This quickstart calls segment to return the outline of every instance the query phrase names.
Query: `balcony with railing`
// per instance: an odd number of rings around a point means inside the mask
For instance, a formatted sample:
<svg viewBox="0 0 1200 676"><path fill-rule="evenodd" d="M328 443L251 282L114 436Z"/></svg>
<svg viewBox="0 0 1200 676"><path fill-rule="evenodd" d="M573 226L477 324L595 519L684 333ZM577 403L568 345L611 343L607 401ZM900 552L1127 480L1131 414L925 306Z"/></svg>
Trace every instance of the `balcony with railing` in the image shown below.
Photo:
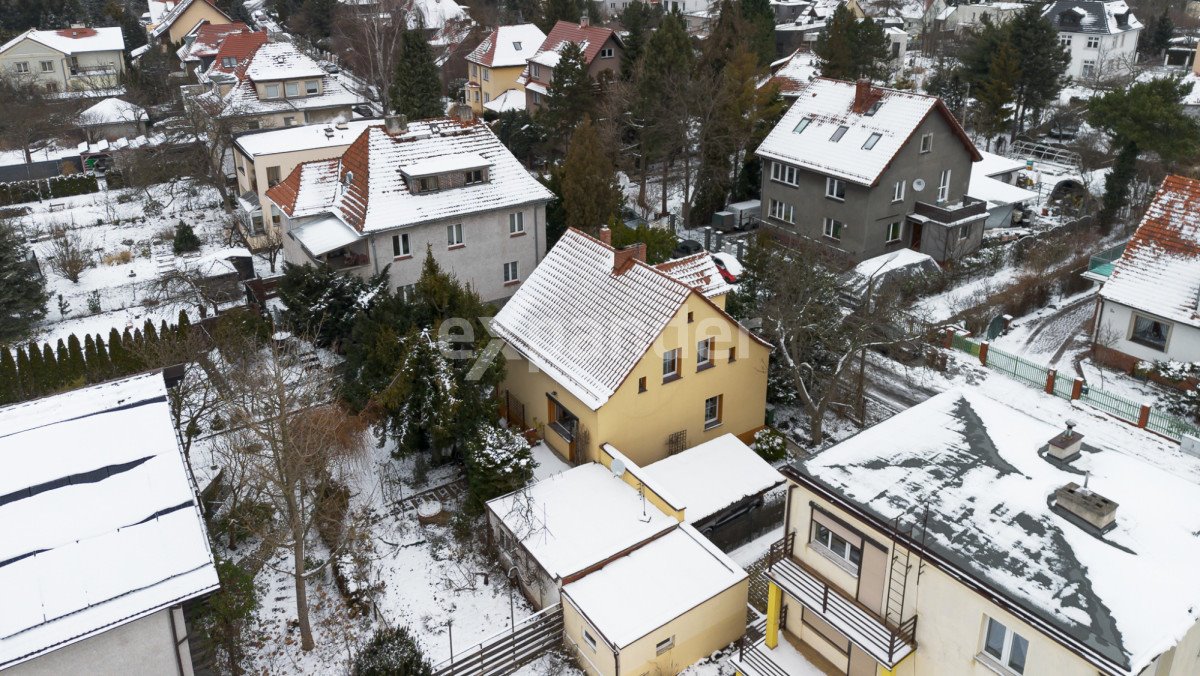
<svg viewBox="0 0 1200 676"><path fill-rule="evenodd" d="M913 215L922 220L931 221L944 225L956 224L975 219L986 218L987 214L987 203L971 197L964 197L962 201L956 204L935 204L919 201L914 204Z"/></svg>
<svg viewBox="0 0 1200 676"><path fill-rule="evenodd" d="M1090 257L1087 270L1080 274L1087 279L1100 282L1106 281L1111 275L1115 267L1115 263L1124 253L1127 243L1122 243L1113 247L1104 250Z"/></svg>

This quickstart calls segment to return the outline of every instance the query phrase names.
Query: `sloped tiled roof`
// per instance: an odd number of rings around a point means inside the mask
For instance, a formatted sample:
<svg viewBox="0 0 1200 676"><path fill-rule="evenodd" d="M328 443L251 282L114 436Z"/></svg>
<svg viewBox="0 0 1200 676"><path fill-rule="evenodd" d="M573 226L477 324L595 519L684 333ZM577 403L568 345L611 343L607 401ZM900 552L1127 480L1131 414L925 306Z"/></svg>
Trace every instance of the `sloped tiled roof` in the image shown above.
<svg viewBox="0 0 1200 676"><path fill-rule="evenodd" d="M468 61L490 67L500 68L505 67L524 66L527 60L537 52L547 37L534 23L498 27L466 57Z"/></svg>
<svg viewBox="0 0 1200 676"><path fill-rule="evenodd" d="M101 28L83 28L56 30L41 30L31 29L24 32L0 46L0 54L27 38L67 55L101 51L124 51L123 35L119 27L103 27Z"/></svg>
<svg viewBox="0 0 1200 676"><path fill-rule="evenodd" d="M321 77L327 74L314 59L303 53L289 42L269 42L260 46L254 53L245 71L246 77L254 81L269 81L290 78L304 78Z"/></svg>
<svg viewBox="0 0 1200 676"><path fill-rule="evenodd" d="M246 69L257 50L267 42L268 34L263 31L230 34L222 40L207 74L211 76L218 73L230 75L239 79L243 77ZM222 62L229 56L236 60L233 66L227 66Z"/></svg>
<svg viewBox="0 0 1200 676"><path fill-rule="evenodd" d="M340 159L305 163L297 166L286 180L267 191L266 195L292 218L332 212L360 232L384 230L551 200L554 196L533 177L483 123L441 118L408 123L407 131L396 136L389 135L382 125L369 127L346 150ZM477 154L489 163L488 182L421 194L411 193L399 168L433 158L466 153Z"/></svg>
<svg viewBox="0 0 1200 676"><path fill-rule="evenodd" d="M558 54L567 43L575 43L583 49L584 63L590 65L610 37L614 38L619 46L623 46L620 35L607 28L596 26L586 26L559 20L531 59L553 68L557 64ZM518 79L518 83L524 84L529 78L529 70L527 66Z"/></svg>
<svg viewBox="0 0 1200 676"><path fill-rule="evenodd" d="M200 27L193 41L179 50L178 56L183 61L197 61L203 58L216 56L227 36L238 33L251 32L246 24L238 22L219 24L206 24Z"/></svg>
<svg viewBox="0 0 1200 676"><path fill-rule="evenodd" d="M1097 0L1059 0L1046 6L1042 14L1058 30L1063 32L1097 34L1114 34L1142 28L1141 22L1133 15L1131 10L1123 0L1104 2ZM1064 16L1078 16L1078 23L1064 20Z"/></svg>
<svg viewBox="0 0 1200 676"><path fill-rule="evenodd" d="M863 185L873 186L918 127L933 112L940 114L962 142L967 153L977 162L980 158L978 152L957 121L939 98L892 89L872 87L872 95L880 105L874 113L853 111L857 83L823 78L818 78L809 84L756 151L759 156L778 160ZM881 135L871 149L863 147L874 133ZM848 128L840 140L833 140L833 135L842 125ZM809 120L799 133L795 131L803 120Z"/></svg>
<svg viewBox="0 0 1200 676"><path fill-rule="evenodd" d="M196 2L200 2L208 5L225 17L227 21L232 20L229 16L209 0L180 0L175 6L164 14L159 21L150 32L151 37L157 38L168 30L187 10L190 6Z"/></svg>
<svg viewBox="0 0 1200 676"><path fill-rule="evenodd" d="M721 275L709 252L704 251L693 255L664 262L654 266L659 270L667 274L688 286L695 289L706 297L710 298L731 292L732 288Z"/></svg>
<svg viewBox="0 0 1200 676"><path fill-rule="evenodd" d="M617 253L611 246L573 229L564 234L493 320L492 330L532 363L594 411L606 403L686 301L697 290L646 263L630 258L618 274L613 271Z"/></svg>
<svg viewBox="0 0 1200 676"><path fill-rule="evenodd" d="M770 67L770 75L759 84L759 88L771 85L777 86L780 96L786 99L795 99L800 93L818 74L817 59L811 52L805 53L797 50L789 56L772 63Z"/></svg>
<svg viewBox="0 0 1200 676"><path fill-rule="evenodd" d="M1200 181L1175 175L1167 177L1149 207L1142 221L1100 292L1102 298L1161 317L1193 326L1200 326L1200 314L1197 310L1200 302Z"/></svg>

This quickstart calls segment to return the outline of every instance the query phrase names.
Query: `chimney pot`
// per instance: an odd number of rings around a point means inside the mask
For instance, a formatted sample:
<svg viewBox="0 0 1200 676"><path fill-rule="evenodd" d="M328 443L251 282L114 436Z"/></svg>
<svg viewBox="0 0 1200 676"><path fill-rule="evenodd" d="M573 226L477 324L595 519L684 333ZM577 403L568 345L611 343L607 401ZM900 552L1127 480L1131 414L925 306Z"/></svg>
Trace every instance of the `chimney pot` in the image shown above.
<svg viewBox="0 0 1200 676"><path fill-rule="evenodd" d="M599 240L605 244L611 246L612 242L611 231L608 227L602 226L599 231Z"/></svg>
<svg viewBox="0 0 1200 676"><path fill-rule="evenodd" d="M385 130L389 135L395 135L403 133L407 131L407 121L404 115L396 114L398 115L389 115L384 118Z"/></svg>

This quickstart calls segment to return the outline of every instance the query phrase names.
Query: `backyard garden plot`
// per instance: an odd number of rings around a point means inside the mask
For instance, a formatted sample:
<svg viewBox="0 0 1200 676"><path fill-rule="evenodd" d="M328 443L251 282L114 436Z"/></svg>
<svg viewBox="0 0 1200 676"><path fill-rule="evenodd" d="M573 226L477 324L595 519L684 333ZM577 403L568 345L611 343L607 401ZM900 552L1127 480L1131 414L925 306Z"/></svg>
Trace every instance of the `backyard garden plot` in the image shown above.
<svg viewBox="0 0 1200 676"><path fill-rule="evenodd" d="M224 229L229 217L221 208L216 190L184 180L143 189L122 189L26 204L13 209L14 221L30 240L51 294L47 314L33 338L52 343L73 333L81 338L88 333L107 336L110 329L140 328L145 321L175 323L182 309L194 321L199 318L198 303L163 283L164 276L217 257L228 245ZM177 258L172 246L175 229L181 222L191 225L200 243L199 249ZM78 249L78 282L53 269L52 260L63 253L64 241Z"/></svg>

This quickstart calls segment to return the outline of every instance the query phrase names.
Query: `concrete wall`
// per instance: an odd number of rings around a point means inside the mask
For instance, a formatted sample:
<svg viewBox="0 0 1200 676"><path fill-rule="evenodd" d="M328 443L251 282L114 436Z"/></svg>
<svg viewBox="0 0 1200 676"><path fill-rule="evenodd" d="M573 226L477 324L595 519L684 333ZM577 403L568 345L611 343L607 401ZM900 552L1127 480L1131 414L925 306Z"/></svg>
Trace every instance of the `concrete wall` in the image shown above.
<svg viewBox="0 0 1200 676"><path fill-rule="evenodd" d="M1200 361L1200 329L1180 323L1166 320L1144 312L1137 313L1170 325L1165 352L1129 340L1133 330L1135 310L1127 306L1107 301L1102 301L1099 326L1095 339L1098 344L1139 359L1148 361L1161 360L1172 360L1185 362Z"/></svg>
<svg viewBox="0 0 1200 676"><path fill-rule="evenodd" d="M845 253L856 262L908 247L911 243L912 230L906 219L917 201L935 204L941 171L951 169L948 205L961 201L969 183L972 159L966 147L943 116L934 110L918 127L873 187L864 186L847 182L845 202L825 197L827 175L800 169L798 187L771 180L770 160L765 160L762 189L762 217L771 223ZM768 216L772 198L794 206L796 223L792 225ZM823 235L824 221L828 217L845 223L840 242ZM895 221L903 222L900 241L887 243L887 225ZM934 135L932 150L927 153L920 153L920 137L928 132ZM893 202L894 188L897 181L905 181L904 198ZM924 189L917 191L912 185L917 178L925 181Z"/></svg>
<svg viewBox="0 0 1200 676"><path fill-rule="evenodd" d="M15 76L20 81L32 81L61 92L109 88L117 85L124 70L124 54L120 51L85 52L76 56L80 72L76 75L71 74L72 62L69 56L33 40L26 38L0 55L0 72L5 76ZM28 74L17 74L15 65L21 62L28 64ZM52 71L42 72L41 61L52 61ZM86 69L103 69L87 73Z"/></svg>
<svg viewBox="0 0 1200 676"><path fill-rule="evenodd" d="M5 676L59 676L67 674L88 674L92 676L127 676L131 674L153 674L165 676L192 676L192 668L187 640L176 647L177 641L184 639L187 633L180 609L165 609L56 650L5 670Z"/></svg>
<svg viewBox="0 0 1200 676"><path fill-rule="evenodd" d="M560 601L560 586L524 547L514 533L509 530L497 515L488 510L488 522L504 567L516 566L519 588L535 609L541 610Z"/></svg>
<svg viewBox="0 0 1200 676"><path fill-rule="evenodd" d="M580 428L587 430L586 444L579 440L575 462L599 460L599 444L609 443L642 467L667 456L667 437L678 431L686 432L686 449L730 432L745 438L763 426L766 394L766 374L769 351L699 295L694 293L662 332L658 340L636 364L617 391L598 411L592 411L542 372L531 372L529 363L518 359L509 362L504 386L526 406L526 422L530 427L548 422L547 392L557 392L556 398L580 420ZM664 383L662 373L662 354L680 348L680 378ZM704 422L704 400L717 395L722 395L721 424L706 430ZM714 337L713 366L697 371L696 344L705 337ZM567 444L556 432L547 428L543 432L549 446L567 459ZM646 392L639 392L639 380L646 378ZM731 347L737 359L729 361ZM615 345L609 349L622 349L627 346Z"/></svg>
<svg viewBox="0 0 1200 676"><path fill-rule="evenodd" d="M524 66L492 68L469 61L468 68L468 102L474 112L481 116L484 110L483 104L495 99L509 89L515 89L523 93L523 86L517 84L516 80L523 70ZM487 80L482 76L486 70Z"/></svg>

